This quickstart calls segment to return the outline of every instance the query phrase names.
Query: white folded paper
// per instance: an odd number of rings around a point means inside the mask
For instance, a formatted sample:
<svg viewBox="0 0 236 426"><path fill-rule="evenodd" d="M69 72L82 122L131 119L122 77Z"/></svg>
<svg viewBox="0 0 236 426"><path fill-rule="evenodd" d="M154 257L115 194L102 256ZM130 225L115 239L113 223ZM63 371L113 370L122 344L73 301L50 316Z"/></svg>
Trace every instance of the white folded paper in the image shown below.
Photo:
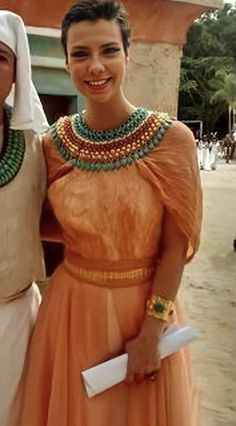
<svg viewBox="0 0 236 426"><path fill-rule="evenodd" d="M119 356L81 372L87 393L90 398L120 383L125 379L127 370L128 354L124 354ZM161 336L159 343L159 349L162 359L178 351L182 347L193 341L197 338L196 334L191 327L181 327L171 326Z"/></svg>

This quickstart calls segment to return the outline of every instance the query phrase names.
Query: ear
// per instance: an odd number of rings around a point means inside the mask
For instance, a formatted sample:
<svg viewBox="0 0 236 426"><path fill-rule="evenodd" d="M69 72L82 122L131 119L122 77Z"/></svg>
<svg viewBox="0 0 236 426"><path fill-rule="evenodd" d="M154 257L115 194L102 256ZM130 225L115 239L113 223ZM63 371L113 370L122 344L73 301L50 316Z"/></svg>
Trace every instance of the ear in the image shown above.
<svg viewBox="0 0 236 426"><path fill-rule="evenodd" d="M66 58L65 61L66 70L69 74L70 72L69 63L68 62L68 58Z"/></svg>

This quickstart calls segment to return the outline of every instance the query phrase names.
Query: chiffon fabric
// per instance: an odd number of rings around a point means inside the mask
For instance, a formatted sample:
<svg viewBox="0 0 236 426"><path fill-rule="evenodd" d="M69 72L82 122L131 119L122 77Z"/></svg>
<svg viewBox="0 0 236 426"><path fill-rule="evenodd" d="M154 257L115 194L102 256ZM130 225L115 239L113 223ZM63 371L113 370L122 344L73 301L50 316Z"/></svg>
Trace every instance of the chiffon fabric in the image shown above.
<svg viewBox="0 0 236 426"><path fill-rule="evenodd" d="M29 349L23 382L24 402L21 419L17 426L193 426L199 425L197 398L191 376L191 369L188 351L184 349L163 361L156 381L147 380L131 384L123 383L91 399L87 396L81 377L81 371L124 352L124 343L138 334L144 317L146 301L150 293L151 277L127 276L126 272L157 265L161 243L162 223L166 208L170 211L188 241L187 262L191 259L198 248L201 217L201 194L195 142L190 131L182 123L174 122L156 149L131 165L115 171L87 172L74 168L61 157L49 136L45 136L44 147L48 172L48 198L62 230L62 237L65 244L65 260L55 271L41 305L37 323ZM184 323L177 302L173 321L179 324ZM124 272L123 278L115 279L111 273L115 271ZM81 269L88 272L81 275Z"/></svg>

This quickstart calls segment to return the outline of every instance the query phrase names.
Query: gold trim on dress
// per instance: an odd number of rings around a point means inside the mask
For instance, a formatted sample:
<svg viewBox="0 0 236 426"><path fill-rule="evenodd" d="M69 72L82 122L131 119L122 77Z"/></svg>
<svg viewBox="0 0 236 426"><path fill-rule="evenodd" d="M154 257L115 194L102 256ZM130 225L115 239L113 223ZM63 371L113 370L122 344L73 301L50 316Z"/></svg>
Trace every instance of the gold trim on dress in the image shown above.
<svg viewBox="0 0 236 426"><path fill-rule="evenodd" d="M67 259L65 259L63 263L66 269L73 275L79 278L94 282L114 280L142 280L146 278L150 278L153 272L153 268L149 267L138 268L132 269L125 271L108 271L96 270L86 269L74 264Z"/></svg>

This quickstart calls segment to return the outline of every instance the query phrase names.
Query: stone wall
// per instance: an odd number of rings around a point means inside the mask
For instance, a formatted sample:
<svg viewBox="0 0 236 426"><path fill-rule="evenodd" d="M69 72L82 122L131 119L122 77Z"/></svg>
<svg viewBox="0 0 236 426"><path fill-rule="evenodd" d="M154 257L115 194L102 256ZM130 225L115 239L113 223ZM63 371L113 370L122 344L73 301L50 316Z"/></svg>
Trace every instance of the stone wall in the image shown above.
<svg viewBox="0 0 236 426"><path fill-rule="evenodd" d="M171 116L176 116L177 110L177 104L179 84L179 75L181 54L182 50L181 47L164 43L160 44L134 42L132 47L130 57L127 74L124 86L124 91L129 101L137 105L141 105L151 109L168 112Z"/></svg>

